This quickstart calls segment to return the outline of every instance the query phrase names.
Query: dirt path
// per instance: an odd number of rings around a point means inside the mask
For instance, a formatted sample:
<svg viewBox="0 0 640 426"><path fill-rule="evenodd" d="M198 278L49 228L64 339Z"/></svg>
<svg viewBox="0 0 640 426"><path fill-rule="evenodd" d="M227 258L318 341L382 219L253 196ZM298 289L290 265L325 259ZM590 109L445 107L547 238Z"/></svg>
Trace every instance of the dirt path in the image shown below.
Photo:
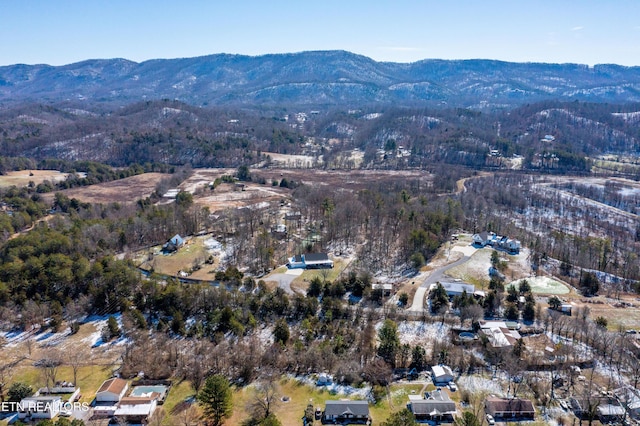
<svg viewBox="0 0 640 426"><path fill-rule="evenodd" d="M454 194L458 195L459 194L465 192L466 192L466 188L465 184L468 180L482 177L486 177L491 175L491 173L485 172L481 172L477 175L460 179L456 182L456 190Z"/></svg>
<svg viewBox="0 0 640 426"><path fill-rule="evenodd" d="M19 236L27 233L35 228L38 224L43 222L47 222L53 218L55 216L51 215L47 215L39 219L35 222L28 228L22 230L11 235L7 240L11 240Z"/></svg>

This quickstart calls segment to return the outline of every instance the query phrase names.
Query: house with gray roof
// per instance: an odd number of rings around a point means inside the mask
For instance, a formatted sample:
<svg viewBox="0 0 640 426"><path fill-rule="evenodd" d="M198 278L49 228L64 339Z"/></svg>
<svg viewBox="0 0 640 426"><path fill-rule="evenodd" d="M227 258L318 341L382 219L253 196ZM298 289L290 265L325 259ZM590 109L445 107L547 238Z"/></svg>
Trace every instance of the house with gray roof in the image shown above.
<svg viewBox="0 0 640 426"><path fill-rule="evenodd" d="M462 282L441 282L441 284L450 298L457 296L461 296L465 291L469 295L474 295L475 291L475 287L474 285Z"/></svg>
<svg viewBox="0 0 640 426"><path fill-rule="evenodd" d="M492 396L486 398L485 403L485 411L496 419L507 421L510 420L533 420L535 416L535 409L532 402L530 400L517 398L503 398Z"/></svg>
<svg viewBox="0 0 640 426"><path fill-rule="evenodd" d="M326 401L325 409L322 418L322 423L325 424L329 423L338 424L370 424L369 409L368 401L362 400L348 400L334 401Z"/></svg>
<svg viewBox="0 0 640 426"><path fill-rule="evenodd" d="M453 422L453 418L457 410L455 402L451 400L448 394L440 390L426 393L424 398L410 396L410 399L407 407L414 415L417 421L422 422L428 421L445 422Z"/></svg>

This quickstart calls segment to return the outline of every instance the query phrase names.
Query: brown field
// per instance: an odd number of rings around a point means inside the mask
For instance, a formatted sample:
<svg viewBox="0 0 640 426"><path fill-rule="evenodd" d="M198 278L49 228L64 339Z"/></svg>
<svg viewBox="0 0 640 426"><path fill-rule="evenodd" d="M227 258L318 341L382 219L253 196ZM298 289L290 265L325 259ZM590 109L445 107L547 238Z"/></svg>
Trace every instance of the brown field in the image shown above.
<svg viewBox="0 0 640 426"><path fill-rule="evenodd" d="M426 188L431 183L431 175L424 171L408 170L332 170L306 169L256 169L251 172L257 176L263 177L269 182L285 178L290 181L301 182L307 184L316 184L338 188L342 188L350 190L362 190L372 183L377 183L397 179L410 179L423 181Z"/></svg>
<svg viewBox="0 0 640 426"><path fill-rule="evenodd" d="M207 188L210 183L223 175L231 175L235 174L235 169L195 169L193 175L180 185L180 189L197 194L194 201L198 205L209 208L211 212L219 211L229 208L240 208L265 203L277 202L290 195L291 190L270 185L274 181L280 182L283 177L290 181L300 182L350 190L361 190L373 183L377 183L394 179L416 179L424 182L425 188L430 184L431 176L422 171L351 170L285 169L268 168L270 169L251 169L253 177L265 178L267 184L261 184L250 182L243 182L244 190L235 184L221 184L212 191Z"/></svg>
<svg viewBox="0 0 640 426"><path fill-rule="evenodd" d="M262 203L270 203L278 202L289 195L290 191L289 189L251 183L246 183L243 191L233 184L221 184L212 191L204 189L204 193L196 195L194 202L198 205L204 207L208 207L211 212L221 211L230 208L239 208L258 205Z"/></svg>
<svg viewBox="0 0 640 426"><path fill-rule="evenodd" d="M94 185L69 189L60 192L70 198L75 198L83 202L108 204L109 203L133 203L140 199L144 199L153 193L158 182L163 178L169 177L170 174L154 173L147 173L113 181ZM44 194L44 197L53 200L54 193Z"/></svg>
<svg viewBox="0 0 640 426"><path fill-rule="evenodd" d="M46 180L53 182L57 182L64 181L68 175L67 173L62 173L56 170L23 170L21 171L10 171L3 175L0 175L0 187L6 187L15 186L20 187L27 186L32 180L36 185L45 181Z"/></svg>

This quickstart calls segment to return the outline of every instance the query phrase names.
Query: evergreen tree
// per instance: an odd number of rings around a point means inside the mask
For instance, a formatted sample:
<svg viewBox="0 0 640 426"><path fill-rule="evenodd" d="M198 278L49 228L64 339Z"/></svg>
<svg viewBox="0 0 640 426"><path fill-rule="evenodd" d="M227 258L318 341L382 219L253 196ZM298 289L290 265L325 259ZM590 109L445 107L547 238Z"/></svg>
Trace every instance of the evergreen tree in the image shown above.
<svg viewBox="0 0 640 426"><path fill-rule="evenodd" d="M469 411L464 411L461 416L455 419L455 426L481 426L481 422L473 412Z"/></svg>
<svg viewBox="0 0 640 426"><path fill-rule="evenodd" d="M551 296L548 300L549 307L552 309L557 310L559 309L562 304L561 300L556 296Z"/></svg>
<svg viewBox="0 0 640 426"><path fill-rule="evenodd" d="M395 367L395 361L397 353L400 347L400 342L397 331L397 326L395 322L389 319L386 319L383 324L378 333L378 337L380 342L377 353L384 360L393 367Z"/></svg>
<svg viewBox="0 0 640 426"><path fill-rule="evenodd" d="M229 382L226 378L220 375L212 375L207 378L203 387L198 395L198 400L202 405L205 418L209 421L212 426L220 426L224 424L224 419L230 416L232 412L232 394Z"/></svg>
<svg viewBox="0 0 640 426"><path fill-rule="evenodd" d="M280 318L277 322L273 332L274 338L275 343L281 343L282 345L286 345L290 337L290 332L289 327L285 319Z"/></svg>
<svg viewBox="0 0 640 426"><path fill-rule="evenodd" d="M435 314L441 312L442 309L446 309L449 303L449 299L445 289L442 284L438 282L435 289L430 293L429 297L431 300L431 312Z"/></svg>
<svg viewBox="0 0 640 426"><path fill-rule="evenodd" d="M522 311L522 318L524 321L531 322L535 319L535 301L527 301L524 306L523 310Z"/></svg>
<svg viewBox="0 0 640 426"><path fill-rule="evenodd" d="M392 414L381 426L417 426L418 424L416 421L415 417L412 412L407 409L403 409Z"/></svg>
<svg viewBox="0 0 640 426"><path fill-rule="evenodd" d="M8 400L12 402L18 402L27 397L32 395L34 392L32 387L25 383L21 382L15 382L9 387L8 394Z"/></svg>

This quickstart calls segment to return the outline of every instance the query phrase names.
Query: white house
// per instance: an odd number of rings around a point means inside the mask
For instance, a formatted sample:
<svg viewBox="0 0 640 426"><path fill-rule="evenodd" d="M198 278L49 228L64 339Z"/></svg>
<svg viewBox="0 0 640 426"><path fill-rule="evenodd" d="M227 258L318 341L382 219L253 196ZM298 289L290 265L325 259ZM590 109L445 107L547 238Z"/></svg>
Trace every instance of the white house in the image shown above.
<svg viewBox="0 0 640 426"><path fill-rule="evenodd" d="M333 268L334 264L332 260L329 258L327 253L306 253L308 254L297 255L289 259L287 265L288 269L294 269L298 268L305 269L314 269Z"/></svg>
<svg viewBox="0 0 640 426"><path fill-rule="evenodd" d="M20 402L20 408L18 416L21 419L28 417L32 419L51 419L60 413L63 405L63 402L60 396L33 396L22 399Z"/></svg>
<svg viewBox="0 0 640 426"><path fill-rule="evenodd" d="M510 322L501 321L497 320L498 321L480 321L481 333L487 337L491 345L496 348L503 347L509 347L515 344L521 337L517 330L518 325L517 323L513 324Z"/></svg>
<svg viewBox="0 0 640 426"><path fill-rule="evenodd" d="M475 292L475 287L474 285L461 282L442 282L441 284L450 298L457 296L461 296L465 291L469 295L473 295Z"/></svg>
<svg viewBox="0 0 640 426"><path fill-rule="evenodd" d="M495 233L491 232L491 233L484 231L476 235L475 233L472 237L472 239L474 244L479 246L484 247L487 245L491 245L496 235Z"/></svg>
<svg viewBox="0 0 640 426"><path fill-rule="evenodd" d="M123 398L126 393L128 389L128 385L127 381L119 378L114 378L106 380L99 389L96 394L96 402L119 402Z"/></svg>
<svg viewBox="0 0 640 426"><path fill-rule="evenodd" d="M432 376L434 384L439 385L445 385L454 380L454 376L452 371L450 367L443 365L438 365L431 368L432 372Z"/></svg>
<svg viewBox="0 0 640 426"><path fill-rule="evenodd" d="M151 416L152 416L157 406L158 393L152 393L152 395L148 397L126 397L121 400L116 409L114 415L117 418L129 423L146 424Z"/></svg>

